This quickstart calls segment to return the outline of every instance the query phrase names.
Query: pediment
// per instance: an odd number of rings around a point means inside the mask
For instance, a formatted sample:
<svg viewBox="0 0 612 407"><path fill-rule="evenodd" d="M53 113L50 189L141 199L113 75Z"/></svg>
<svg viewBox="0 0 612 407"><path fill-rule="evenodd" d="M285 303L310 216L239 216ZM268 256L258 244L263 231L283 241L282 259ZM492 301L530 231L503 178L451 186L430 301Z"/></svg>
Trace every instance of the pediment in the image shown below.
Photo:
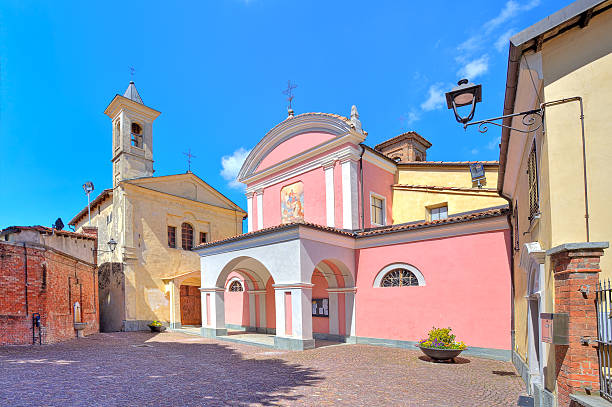
<svg viewBox="0 0 612 407"><path fill-rule="evenodd" d="M305 159L309 156L332 148L344 141L357 144L365 140L365 135L360 131L356 130L355 126L349 119L337 115L322 113L305 113L288 119L282 122L269 131L251 151L247 157L238 175L238 181L247 183L259 174L272 172L285 166L299 162L301 156Z"/></svg>
<svg viewBox="0 0 612 407"><path fill-rule="evenodd" d="M178 174L165 176L141 178L123 181L128 183L159 192L223 208L244 212L239 206L193 173Z"/></svg>

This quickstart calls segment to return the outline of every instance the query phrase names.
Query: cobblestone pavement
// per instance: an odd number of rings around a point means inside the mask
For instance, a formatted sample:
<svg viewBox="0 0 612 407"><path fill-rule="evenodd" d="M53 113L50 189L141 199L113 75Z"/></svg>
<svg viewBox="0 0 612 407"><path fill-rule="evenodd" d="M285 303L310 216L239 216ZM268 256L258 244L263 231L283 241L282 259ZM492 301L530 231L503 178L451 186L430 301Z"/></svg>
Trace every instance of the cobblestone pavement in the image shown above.
<svg viewBox="0 0 612 407"><path fill-rule="evenodd" d="M20 347L0 347L0 406L242 406L259 405L324 406L328 405L373 406L515 406L524 386L510 363L472 357L458 358L457 364L431 363L419 351L362 345L334 345L301 352L288 352L207 339L179 333L137 333L96 334L82 339L52 345Z"/></svg>

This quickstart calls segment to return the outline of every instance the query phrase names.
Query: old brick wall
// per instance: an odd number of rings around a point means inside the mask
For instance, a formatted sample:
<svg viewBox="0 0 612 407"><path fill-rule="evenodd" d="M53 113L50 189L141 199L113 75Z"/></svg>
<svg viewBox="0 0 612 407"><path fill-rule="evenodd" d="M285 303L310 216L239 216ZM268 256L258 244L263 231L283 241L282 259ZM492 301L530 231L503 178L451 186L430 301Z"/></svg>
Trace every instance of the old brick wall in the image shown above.
<svg viewBox="0 0 612 407"><path fill-rule="evenodd" d="M94 265L86 264L75 259L44 247L0 242L0 345L9 344L32 344L32 313L41 314L42 336L43 343L55 342L75 337L73 322L72 304L78 300L82 305L83 321L88 323L85 334L97 332L99 328L98 318L96 270Z"/></svg>

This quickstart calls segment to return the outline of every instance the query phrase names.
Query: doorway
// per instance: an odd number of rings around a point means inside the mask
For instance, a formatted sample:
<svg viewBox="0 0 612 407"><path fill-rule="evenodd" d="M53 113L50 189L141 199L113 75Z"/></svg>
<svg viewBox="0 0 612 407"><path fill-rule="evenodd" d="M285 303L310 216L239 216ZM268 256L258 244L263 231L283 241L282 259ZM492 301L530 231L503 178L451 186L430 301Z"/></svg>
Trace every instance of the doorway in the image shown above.
<svg viewBox="0 0 612 407"><path fill-rule="evenodd" d="M180 288L180 306L181 324L182 326L191 325L196 325L201 326L202 320L201 296L197 286L181 285Z"/></svg>

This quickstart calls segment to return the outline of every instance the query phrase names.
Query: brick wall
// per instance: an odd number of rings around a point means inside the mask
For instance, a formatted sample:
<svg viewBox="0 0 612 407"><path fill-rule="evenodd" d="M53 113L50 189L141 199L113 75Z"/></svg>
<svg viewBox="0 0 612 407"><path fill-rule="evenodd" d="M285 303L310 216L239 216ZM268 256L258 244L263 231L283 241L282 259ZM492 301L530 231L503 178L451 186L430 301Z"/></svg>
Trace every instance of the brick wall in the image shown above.
<svg viewBox="0 0 612 407"><path fill-rule="evenodd" d="M0 345L11 344L32 344L32 313L39 313L41 317L42 343L49 343L74 338L76 334L73 324L74 317L72 304L77 300L81 305L83 322L88 322L84 335L99 331L96 266L81 262L74 258L44 247L0 242Z"/></svg>
<svg viewBox="0 0 612 407"><path fill-rule="evenodd" d="M593 340L597 339L597 318L595 302L595 290L599 279L600 265L600 258L603 254L603 249L582 249L578 250L565 250L552 254L551 260L554 268L555 288L555 312L569 314L568 324L569 346L555 345L555 355L557 374L557 396L558 406L571 406L570 394L574 393L597 392L599 385L598 359L596 343L582 341L581 338Z"/></svg>

